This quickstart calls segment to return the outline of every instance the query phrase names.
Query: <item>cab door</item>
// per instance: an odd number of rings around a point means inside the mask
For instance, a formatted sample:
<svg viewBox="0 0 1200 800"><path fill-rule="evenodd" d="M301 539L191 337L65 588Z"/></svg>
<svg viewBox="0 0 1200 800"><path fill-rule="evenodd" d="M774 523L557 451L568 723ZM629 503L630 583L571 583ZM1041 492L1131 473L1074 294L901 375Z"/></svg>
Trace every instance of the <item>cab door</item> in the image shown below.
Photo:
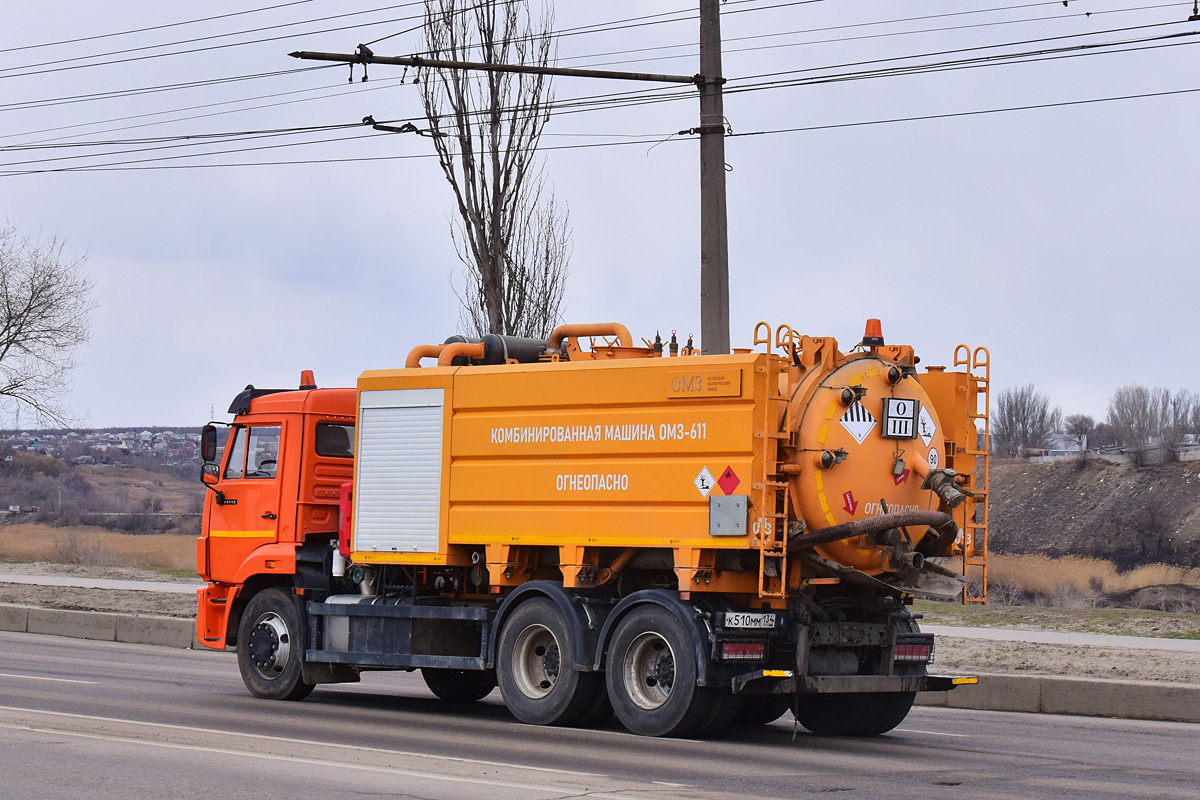
<svg viewBox="0 0 1200 800"><path fill-rule="evenodd" d="M233 581L239 568L247 556L257 547L278 541L280 511L282 463L286 455L282 450L284 424L282 420L264 420L250 425L236 426L231 433L220 477L214 488L220 493L210 497L209 528L210 576L213 581Z"/></svg>

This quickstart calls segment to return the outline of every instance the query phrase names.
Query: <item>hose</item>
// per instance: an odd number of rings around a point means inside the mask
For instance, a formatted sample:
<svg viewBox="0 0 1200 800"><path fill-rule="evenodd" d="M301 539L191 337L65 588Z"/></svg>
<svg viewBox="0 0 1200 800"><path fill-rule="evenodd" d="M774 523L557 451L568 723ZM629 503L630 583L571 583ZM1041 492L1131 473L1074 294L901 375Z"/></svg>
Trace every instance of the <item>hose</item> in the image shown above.
<svg viewBox="0 0 1200 800"><path fill-rule="evenodd" d="M950 515L940 511L918 510L891 513L838 525L793 538L788 543L788 552L794 552L833 542L877 533L893 528L922 525L932 527L938 533L929 549L934 554L945 549L958 534L958 527ZM923 552L928 548L920 547L919 551Z"/></svg>

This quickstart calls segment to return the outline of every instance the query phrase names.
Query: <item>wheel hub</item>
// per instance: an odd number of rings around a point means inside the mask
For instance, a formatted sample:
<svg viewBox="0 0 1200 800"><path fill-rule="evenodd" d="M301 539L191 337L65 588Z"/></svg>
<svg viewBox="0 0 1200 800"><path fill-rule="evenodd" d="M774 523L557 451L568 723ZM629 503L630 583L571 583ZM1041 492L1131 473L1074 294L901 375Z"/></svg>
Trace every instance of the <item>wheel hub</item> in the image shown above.
<svg viewBox="0 0 1200 800"><path fill-rule="evenodd" d="M290 635L283 619L273 612L267 612L259 617L251 628L247 649L255 671L264 679L271 680L278 678L282 674L288 663L290 655Z"/></svg>
<svg viewBox="0 0 1200 800"><path fill-rule="evenodd" d="M623 680L630 699L641 708L652 710L660 707L668 700L673 689L675 674L675 663L673 651L666 639L656 632L649 631L638 635L629 645L623 663Z"/></svg>
<svg viewBox="0 0 1200 800"><path fill-rule="evenodd" d="M540 699L548 695L557 684L561 669L561 650L553 633L544 626L535 624L528 627L520 633L513 648L512 662L512 673L518 688L524 695L533 699Z"/></svg>

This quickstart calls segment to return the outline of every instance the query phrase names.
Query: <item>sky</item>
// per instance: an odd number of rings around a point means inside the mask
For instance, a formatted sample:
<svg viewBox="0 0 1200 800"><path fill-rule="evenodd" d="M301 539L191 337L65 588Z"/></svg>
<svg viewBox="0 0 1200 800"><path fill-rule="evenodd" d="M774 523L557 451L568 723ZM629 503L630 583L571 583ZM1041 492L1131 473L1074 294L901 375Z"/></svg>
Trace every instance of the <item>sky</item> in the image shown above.
<svg viewBox="0 0 1200 800"><path fill-rule="evenodd" d="M731 0L722 6L727 116L731 344L749 347L757 320L855 345L868 317L881 318L888 343L912 343L925 364L948 364L958 343L990 349L993 392L1031 382L1065 412L1103 417L1113 390L1130 382L1200 390L1200 377L1182 355L1196 339L1198 172L1200 22L1188 22L1192 2L976 0ZM110 144L115 141L356 123L369 114L380 120L421 119L419 91L399 68L374 65L368 82L347 83L348 68L288 59L291 50L348 52L368 41L377 56L420 53L419 5L385 0L176 4L133 1L48 0L7 6L0 32L0 220L29 235L65 237L69 254L85 254L96 307L67 401L83 426L197 425L219 418L244 385L290 387L310 368L321 386L352 386L362 370L401 367L410 348L458 333L461 271L449 234L453 200L426 138L355 129L247 140ZM696 138L676 134L697 124L698 104L693 89L562 77L554 85L559 108L542 138L547 176L570 211L574 242L564 315L569 322L620 321L637 336L699 333L699 158ZM555 4L559 65L691 75L698 71L695 0ZM677 95L669 102L580 110L575 98L630 91ZM898 73L898 68L948 63L957 68Z"/></svg>

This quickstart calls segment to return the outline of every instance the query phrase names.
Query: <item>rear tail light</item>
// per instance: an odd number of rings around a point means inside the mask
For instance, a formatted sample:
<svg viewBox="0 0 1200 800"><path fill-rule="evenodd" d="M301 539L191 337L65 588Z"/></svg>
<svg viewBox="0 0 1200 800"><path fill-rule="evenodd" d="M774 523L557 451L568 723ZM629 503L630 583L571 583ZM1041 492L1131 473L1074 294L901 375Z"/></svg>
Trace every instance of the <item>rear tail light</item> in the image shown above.
<svg viewBox="0 0 1200 800"><path fill-rule="evenodd" d="M894 662L906 662L927 663L932 661L934 648L934 638L932 634L908 633L898 635L893 651Z"/></svg>
<svg viewBox="0 0 1200 800"><path fill-rule="evenodd" d="M928 644L899 644L895 647L894 654L894 660L898 662L929 662L932 657L932 646Z"/></svg>
<svg viewBox="0 0 1200 800"><path fill-rule="evenodd" d="M723 642L720 649L721 661L758 661L765 660L767 647L765 642Z"/></svg>

